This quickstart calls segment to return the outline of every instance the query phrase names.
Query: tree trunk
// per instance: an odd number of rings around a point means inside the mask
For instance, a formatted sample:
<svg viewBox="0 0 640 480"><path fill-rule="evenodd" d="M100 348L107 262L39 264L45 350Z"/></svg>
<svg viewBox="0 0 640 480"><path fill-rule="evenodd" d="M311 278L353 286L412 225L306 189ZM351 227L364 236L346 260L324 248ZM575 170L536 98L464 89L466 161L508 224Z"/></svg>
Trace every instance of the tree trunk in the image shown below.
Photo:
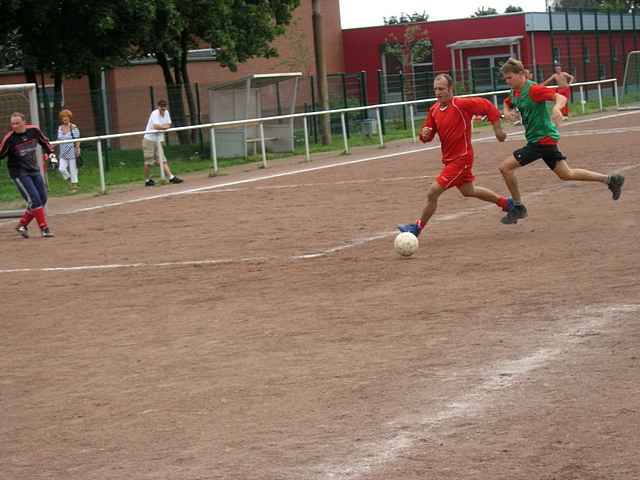
<svg viewBox="0 0 640 480"><path fill-rule="evenodd" d="M184 32L181 39L182 47L182 55L180 65L180 70L183 81L183 84L187 100L189 110L190 124L193 125L200 123L197 117L197 112L190 79L188 71L188 40L187 36ZM191 130L191 142L194 143L197 141L197 130Z"/></svg>
<svg viewBox="0 0 640 480"><path fill-rule="evenodd" d="M316 60L316 68L321 105L322 110L329 110L330 108L326 64L326 59L324 53L324 49L322 27L322 20L320 0L312 0L313 15L312 13L315 54ZM331 124L330 115L322 115L321 127L322 133L322 144L326 145L330 144L332 140L331 135Z"/></svg>

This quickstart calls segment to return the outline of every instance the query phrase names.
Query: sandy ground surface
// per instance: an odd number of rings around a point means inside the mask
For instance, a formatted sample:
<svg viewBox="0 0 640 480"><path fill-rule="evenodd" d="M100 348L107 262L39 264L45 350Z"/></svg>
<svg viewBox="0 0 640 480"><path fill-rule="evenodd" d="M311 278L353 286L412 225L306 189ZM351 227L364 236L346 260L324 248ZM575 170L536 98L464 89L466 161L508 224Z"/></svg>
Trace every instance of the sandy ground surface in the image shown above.
<svg viewBox="0 0 640 480"><path fill-rule="evenodd" d="M605 172L620 171L628 177L622 199L614 203L604 184L561 183L541 162L518 171L530 217L515 226L500 225L501 212L494 206L447 191L416 255L404 260L392 252L394 224L415 220L440 163L438 150L392 156L420 146L394 145L384 150L364 149L338 159L324 156L304 165L294 158L265 170L240 169L217 179L192 178L184 185L120 192L104 197L56 199L50 207L56 239L19 239L9 224L0 225L0 282L3 294L0 346L0 477L11 479L420 479L635 480L640 478L640 256L638 252L640 209L640 115L632 115L564 126L561 147L571 165ZM523 143L516 136L506 143L482 142L475 145L477 184L505 192L497 164Z"/></svg>

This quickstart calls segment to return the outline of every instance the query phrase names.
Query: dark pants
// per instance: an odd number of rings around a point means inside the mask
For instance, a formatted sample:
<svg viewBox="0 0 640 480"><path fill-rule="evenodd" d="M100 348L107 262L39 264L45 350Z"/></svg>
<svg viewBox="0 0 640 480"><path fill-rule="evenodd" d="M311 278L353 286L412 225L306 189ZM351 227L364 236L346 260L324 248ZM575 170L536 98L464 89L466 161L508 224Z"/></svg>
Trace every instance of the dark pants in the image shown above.
<svg viewBox="0 0 640 480"><path fill-rule="evenodd" d="M47 191L42 176L38 173L27 175L21 175L12 179L20 193L27 203L27 209L32 210L45 206L47 201Z"/></svg>

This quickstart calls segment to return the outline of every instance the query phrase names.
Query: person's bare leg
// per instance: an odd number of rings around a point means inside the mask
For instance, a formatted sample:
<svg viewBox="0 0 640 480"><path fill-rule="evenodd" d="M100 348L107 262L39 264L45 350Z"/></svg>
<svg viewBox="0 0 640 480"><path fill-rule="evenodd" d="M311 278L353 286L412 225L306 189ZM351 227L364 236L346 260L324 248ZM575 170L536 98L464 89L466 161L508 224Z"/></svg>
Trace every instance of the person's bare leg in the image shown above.
<svg viewBox="0 0 640 480"><path fill-rule="evenodd" d="M470 182L457 187L463 196L468 197L473 197L487 202L496 204L498 205L503 197L502 197L493 191L487 188L479 186L474 185L474 183Z"/></svg>
<svg viewBox="0 0 640 480"><path fill-rule="evenodd" d="M438 200L440 195L446 190L435 181L431 186L428 192L427 197L427 204L424 209L421 216L422 225L425 226L433 215L437 209Z"/></svg>
<svg viewBox="0 0 640 480"><path fill-rule="evenodd" d="M553 171L561 180L568 181L584 181L599 182L607 184L609 179L608 175L603 174L584 169L578 169L570 168L568 164L565 160L562 160L557 162Z"/></svg>
<svg viewBox="0 0 640 480"><path fill-rule="evenodd" d="M517 203L521 202L521 197L517 180L515 174L515 170L521 166L513 157L509 157L503 161L500 167L500 171L513 200Z"/></svg>

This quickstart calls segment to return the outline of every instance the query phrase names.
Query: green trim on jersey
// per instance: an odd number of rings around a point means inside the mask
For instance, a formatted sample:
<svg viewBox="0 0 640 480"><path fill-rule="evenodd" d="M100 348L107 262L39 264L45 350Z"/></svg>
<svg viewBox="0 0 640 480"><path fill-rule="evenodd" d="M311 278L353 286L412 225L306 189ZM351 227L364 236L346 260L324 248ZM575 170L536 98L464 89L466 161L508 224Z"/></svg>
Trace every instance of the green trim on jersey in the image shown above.
<svg viewBox="0 0 640 480"><path fill-rule="evenodd" d="M531 86L535 85L534 81L528 80L520 91L520 96L515 96L515 92L512 88L510 95L511 103L513 107L518 109L522 117L522 123L525 128L525 136L528 143L537 143L545 137L549 137L556 141L560 140L560 136L556 126L551 119L546 102L537 103L532 100L529 95L529 90Z"/></svg>

